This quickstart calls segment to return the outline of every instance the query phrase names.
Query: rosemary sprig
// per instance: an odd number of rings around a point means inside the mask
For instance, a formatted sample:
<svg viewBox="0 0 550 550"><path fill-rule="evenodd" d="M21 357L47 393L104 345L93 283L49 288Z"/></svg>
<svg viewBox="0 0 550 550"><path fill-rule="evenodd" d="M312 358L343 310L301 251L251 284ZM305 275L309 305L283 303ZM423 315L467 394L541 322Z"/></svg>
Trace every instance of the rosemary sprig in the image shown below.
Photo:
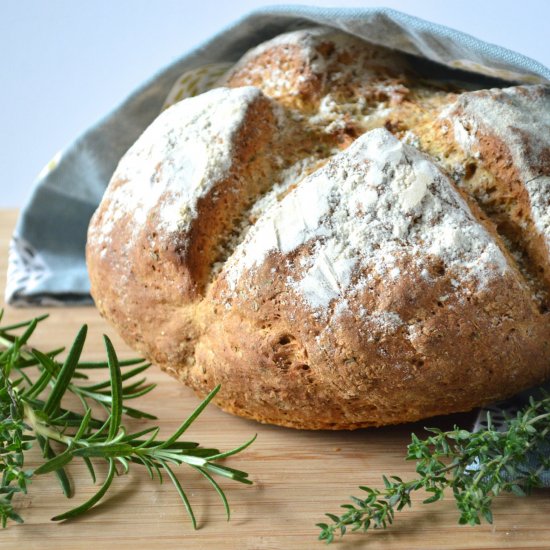
<svg viewBox="0 0 550 550"><path fill-rule="evenodd" d="M141 360L119 361L109 337L104 336L107 361L94 363L79 361L88 331L85 325L81 328L63 362L56 360L63 349L42 352L29 346L28 342L39 323L48 316L43 316L30 321L0 328L0 473L2 477L0 488L0 520L4 528L9 521L24 522L14 507L13 498L17 493L26 493L33 476L55 473L66 496L71 498L74 489L65 468L75 459L82 459L88 468L92 481L96 482L95 461L102 460L108 463L108 474L96 494L86 502L66 512L53 517L53 521L66 520L81 515L99 502L112 485L114 477L128 472L132 463L143 466L151 478L162 482L164 472L174 485L190 517L193 527L197 526L191 504L172 467L185 464L199 472L217 492L221 499L229 520L230 512L228 502L223 490L213 476L221 476L245 484L251 484L247 473L218 463L222 459L238 453L250 445L256 437L229 451L221 452L217 449L201 447L198 443L179 441L181 437L219 391L218 385L167 440L158 440L159 427L151 427L131 433L122 425L123 415L144 419L156 419L153 415L129 406L126 402L151 392L155 386L138 377L150 365ZM27 453L36 442L41 447L44 462L35 470L24 467ZM108 368L110 379L99 383L86 383L88 369ZM81 411L64 408L62 402L66 393L75 394L80 399ZM99 418L92 413L92 406L104 411L106 418ZM134 367L122 373L121 367Z"/></svg>
<svg viewBox="0 0 550 550"><path fill-rule="evenodd" d="M473 433L457 427L451 431L444 432L435 428L427 429L432 435L422 440L412 433L412 442L408 445L407 460L417 460L416 469L418 477L410 481L403 481L399 476L383 477L384 488L359 487L366 495L361 498L351 497L352 502L340 505L346 510L342 515L326 514L332 523L317 523L321 531L318 539L331 543L336 534L344 535L349 527L351 531L385 528L394 522L395 512L411 506L411 493L422 489L430 495L422 503L429 504L443 499L446 489L451 490L459 512L459 524L479 525L483 519L492 524L493 516L491 510L493 498L503 492L510 492L520 496L528 495L532 489L541 486L541 472L550 468L550 395L544 394L540 400L531 399L528 405L514 417L507 420L503 430L496 430L488 417L488 428Z"/></svg>

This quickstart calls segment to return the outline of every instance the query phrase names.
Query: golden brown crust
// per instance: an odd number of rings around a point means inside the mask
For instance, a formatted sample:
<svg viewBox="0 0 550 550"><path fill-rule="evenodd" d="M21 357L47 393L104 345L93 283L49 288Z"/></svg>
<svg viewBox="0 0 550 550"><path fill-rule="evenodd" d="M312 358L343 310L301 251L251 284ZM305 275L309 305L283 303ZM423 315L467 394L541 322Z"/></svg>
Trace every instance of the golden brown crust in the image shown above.
<svg viewBox="0 0 550 550"><path fill-rule="evenodd" d="M550 176L549 140L533 154L535 137L520 126L514 134L523 144L523 157L514 156L514 142L506 133L493 131L484 118L487 102L514 113L524 108L509 99L517 93L548 107L548 92L541 86L461 93L420 81L407 58L332 31L300 31L251 52L230 72L224 83L228 86L168 109L122 161L90 226L87 256L93 296L101 313L117 327L126 341L202 395L222 383L216 403L226 411L265 422L306 429L350 429L417 420L428 416L468 410L540 382L550 375L550 323L546 305L549 282L548 232L532 211L539 192L550 199L550 190L533 189L524 166L542 176ZM317 226L309 227L320 199L303 191L324 178L332 181L325 214ZM380 230L373 204L386 207L389 228L407 225L399 239ZM456 121L472 125L468 151L452 128ZM430 155L426 158L407 146L401 151L389 137L374 128L383 128ZM393 246L383 273L373 269L391 240ZM351 245L357 232L371 251L371 257ZM304 229L291 227L297 206L303 210ZM176 143L190 143L199 140L198 150L188 154ZM441 234L447 232L460 253L449 252ZM321 253L328 257L340 246L343 255L319 265ZM330 284L326 300L307 293ZM353 183L353 194L343 192L355 177L364 178L365 185ZM395 192L384 204L371 193ZM201 161L204 150L221 170ZM293 232L310 236L289 245ZM471 261L479 244L480 262ZM433 162L450 177L439 176ZM165 139L164 150L154 144Z"/></svg>
<svg viewBox="0 0 550 550"><path fill-rule="evenodd" d="M230 87L255 86L262 90L264 94L275 99L285 106L308 113L316 110L322 98L329 93L341 103L360 98L367 104L374 105L386 101L397 104L409 93L405 83L413 72L405 57L390 50L367 43L359 39L328 28L319 28L281 36L269 42L267 48L262 46L250 51L220 82Z"/></svg>
<svg viewBox="0 0 550 550"><path fill-rule="evenodd" d="M185 373L185 382L204 394L215 384L221 383L225 394L220 405L224 410L265 422L310 429L350 429L411 421L429 416L467 410L517 392L518 385L526 387L543 381L549 370L540 368L549 357L548 326L533 324L534 311L528 299L518 300L517 285L507 276L481 295L473 294L463 303L450 299L442 305L439 297L452 291L452 273L440 277L435 285L428 285L418 272L390 286L381 280L357 296L356 302L366 309L386 307L400 316L405 324L390 333L363 319L355 307L339 318L337 323L325 322L312 316L289 291L284 277L277 278L266 288L265 282L272 267L280 265L280 258L272 257L253 275L246 279L247 291L261 307L257 311L252 300L240 299L233 303L232 313L217 311L216 320L199 340L195 353L196 365Z"/></svg>

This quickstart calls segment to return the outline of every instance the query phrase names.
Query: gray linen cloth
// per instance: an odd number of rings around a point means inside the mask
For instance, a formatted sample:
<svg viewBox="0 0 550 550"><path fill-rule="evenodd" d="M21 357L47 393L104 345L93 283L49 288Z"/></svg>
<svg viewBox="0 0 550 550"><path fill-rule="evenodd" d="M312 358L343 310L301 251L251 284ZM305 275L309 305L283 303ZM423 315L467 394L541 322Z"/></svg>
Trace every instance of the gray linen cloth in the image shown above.
<svg viewBox="0 0 550 550"><path fill-rule="evenodd" d="M174 82L183 72L211 63L234 62L251 47L283 32L315 25L325 25L335 27L378 44L421 57L447 66L517 83L550 83L550 70L539 63L520 54L479 40L469 35L386 8L322 8L299 6L278 6L258 10L225 29L208 41L162 70L129 96L122 104L78 138L55 158L35 183L32 195L22 210L10 246L6 302L16 306L92 304L84 256L87 227L120 158L159 113ZM527 394L523 394L512 403L498 405L498 411L521 404ZM482 427L485 411L481 412L475 427ZM550 487L550 471L543 475L544 483Z"/></svg>

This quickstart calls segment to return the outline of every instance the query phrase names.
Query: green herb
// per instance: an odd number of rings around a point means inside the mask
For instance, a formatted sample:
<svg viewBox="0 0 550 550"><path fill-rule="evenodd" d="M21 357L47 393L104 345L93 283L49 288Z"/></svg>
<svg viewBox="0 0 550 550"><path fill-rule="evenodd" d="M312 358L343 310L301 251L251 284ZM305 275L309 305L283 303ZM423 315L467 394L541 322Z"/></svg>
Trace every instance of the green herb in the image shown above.
<svg viewBox="0 0 550 550"><path fill-rule="evenodd" d="M119 361L110 340L104 336L107 362L92 363L79 361L88 329L82 326L63 363L56 359L64 349L42 352L29 346L28 341L44 315L31 321L0 328L0 472L2 479L0 490L0 519L4 528L9 520L21 523L22 519L14 508L13 497L18 493L26 493L33 476L55 473L67 498L73 495L73 487L65 468L74 458L83 459L95 484L96 478L94 462L100 459L108 463L108 473L97 493L86 502L51 519L58 521L73 518L85 512L100 501L110 487L116 475L127 473L132 464L142 465L152 479L157 478L161 482L165 473L177 490L195 528L196 520L189 500L173 470L174 466L186 464L201 474L215 489L224 505L228 520L230 514L228 502L223 491L213 476L220 476L251 485L247 473L222 465L218 461L240 452L252 443L255 437L244 444L226 452L202 447L197 443L179 441L182 435L219 391L219 386L214 389L178 429L166 440L158 440L159 427L151 427L131 434L122 424L123 415L141 419L156 419L153 415L129 406L127 401L148 394L155 386L138 377L150 365L141 360ZM34 470L24 468L27 453L36 443L41 447L44 462ZM99 383L87 383L89 369L108 368L109 379ZM68 392L78 397L81 405L80 410L65 409L61 401ZM99 409L106 418L95 417L91 408ZM120 367L132 367L123 373Z"/></svg>
<svg viewBox="0 0 550 550"><path fill-rule="evenodd" d="M443 499L445 490L451 490L460 514L458 523L474 525L481 523L482 517L491 524L493 519L491 509L493 498L503 492L511 492L522 497L541 484L541 471L550 468L549 446L550 420L550 397L546 393L539 401L531 399L530 403L514 417L507 419L504 431L496 431L489 416L487 429L473 432L457 428L446 432L432 428L426 430L434 435L422 440L412 433L412 441L408 446L407 460L417 460L416 470L418 477L410 481L404 481L397 476L383 477L384 489L360 487L366 494L363 498L351 497L353 503L340 505L346 510L342 515L326 514L332 522L316 524L322 530L318 539L332 542L336 534L344 535L349 527L351 531L385 528L393 523L395 512L411 505L411 493L422 489L430 495L423 503L432 503ZM527 454L538 466L534 470L526 460Z"/></svg>

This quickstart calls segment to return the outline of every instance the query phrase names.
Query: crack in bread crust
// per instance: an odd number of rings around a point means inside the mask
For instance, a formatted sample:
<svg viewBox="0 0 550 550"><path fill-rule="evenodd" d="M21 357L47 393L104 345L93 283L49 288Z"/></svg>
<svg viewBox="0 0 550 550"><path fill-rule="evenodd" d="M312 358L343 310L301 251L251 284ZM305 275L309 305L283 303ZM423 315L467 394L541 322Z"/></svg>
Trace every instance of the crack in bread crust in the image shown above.
<svg viewBox="0 0 550 550"><path fill-rule="evenodd" d="M439 158L441 163L449 172L454 173L457 184L474 199L487 218L491 221L503 244L510 252L510 261L515 264L529 286L541 312L548 312L550 304L550 269L549 252L550 232L548 226L538 227L535 210L538 195L546 196L546 204L550 193L550 143L543 136L550 136L550 92L542 86L534 86L475 92L464 94L442 114L440 122L427 136L424 148ZM532 110L541 114L537 125L529 132L522 123L524 102L513 103L524 96ZM495 128L494 121L485 114L491 106L499 110L500 125ZM540 184L535 188L537 179Z"/></svg>

